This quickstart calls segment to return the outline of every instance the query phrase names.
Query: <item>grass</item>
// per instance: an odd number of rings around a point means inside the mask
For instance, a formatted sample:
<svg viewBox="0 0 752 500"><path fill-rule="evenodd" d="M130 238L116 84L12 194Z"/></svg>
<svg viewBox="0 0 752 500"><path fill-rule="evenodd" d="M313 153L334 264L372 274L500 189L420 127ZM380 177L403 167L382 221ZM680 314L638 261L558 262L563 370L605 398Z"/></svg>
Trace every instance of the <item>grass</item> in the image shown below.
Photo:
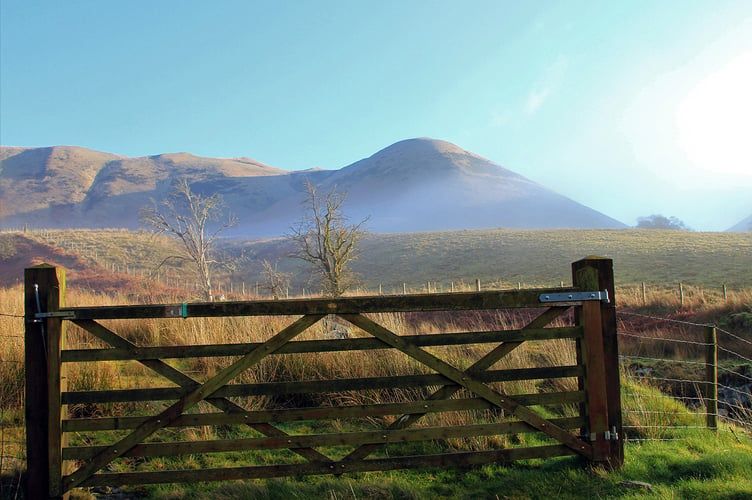
<svg viewBox="0 0 752 500"><path fill-rule="evenodd" d="M367 284L372 290L381 283L385 292L401 291L403 281L416 291L431 280L433 289L447 290L451 284L472 286L477 276L485 286L514 287L517 282L549 286L568 279L569 263L591 253L615 258L618 310L699 323L712 322L742 335L752 335L752 296L748 268L752 268L751 235L641 231L519 231L495 230L397 235L370 235L357 268L365 276L379 276ZM444 469L231 482L147 486L129 489L155 498L492 498L750 498L752 487L747 471L752 465L752 443L747 435L724 423L718 436L701 428L705 417L657 390L655 386L625 373L623 386L625 423L629 438L657 440L627 444L625 467L613 472L581 466L576 459L537 460L467 469ZM18 286L0 289L0 406L0 469L8 474L0 485L0 498L14 498L16 491L11 484L24 461L22 360L23 290ZM226 318L173 321L152 319L117 322L117 331L138 344L187 344L261 341L284 326L285 319ZM338 379L369 374L391 375L417 369L401 355L368 356L361 353L348 357L335 353L315 357L296 355L270 357L248 376L247 382L304 380L324 374ZM147 268L167 253L164 243L145 233L63 231L31 236L66 254L97 252L104 273L113 254L122 265ZM154 383L149 371L139 366L86 362L69 368L68 383L75 390L144 386ZM431 332L457 328L514 328L522 318L503 315L451 318L428 315L384 315L378 320L397 333ZM284 241L253 242L225 241L223 248L230 256L249 250L252 255L233 279L251 284L256 278L254 267L261 259L284 255ZM620 330L658 338L695 341L703 334L694 327L621 316ZM152 459L137 465L143 468L223 466L248 457L240 452L173 459ZM673 348L643 340L622 343L623 352L681 360L698 360L698 351L683 344ZM306 396L305 404L366 403L376 400L402 401L416 395L374 392ZM561 346L545 343L514 351L508 361L517 366L555 358L555 364L570 364ZM68 305L101 305L141 300L132 294L108 295L84 291L85 286L69 287ZM219 439L254 436L253 432L206 427L188 429L162 438ZM191 375L204 379L221 370L231 360L198 358L173 363ZM79 415L130 414L138 409L132 402L72 409ZM441 354L462 367L483 353L447 349ZM191 301L190 290L162 289L161 302ZM69 327L69 346L95 346L88 335ZM289 433L348 429L348 421L337 421L324 428L288 427ZM441 444L452 449L477 449L490 443L466 440ZM518 435L502 445L541 444L534 435ZM504 388L511 393L534 392L540 388L533 382ZM13 244L2 245L4 235L0 234L0 263L13 257ZM752 359L745 342L721 344ZM625 480L651 483L652 489L619 485ZM679 303L676 282L684 281L684 304ZM286 457L281 452L256 458L263 462ZM428 420L426 425L454 425L454 420ZM692 370L681 373L682 379L698 377ZM720 283L728 284L727 298L721 296ZM649 283L644 303L640 282ZM280 265L295 270L295 262L285 260ZM104 436L80 436L100 443ZM261 406L269 402L258 397L254 404ZM436 451L423 448L416 444L415 452ZM325 332L315 329L310 336L321 336ZM650 365L667 373L659 362ZM301 279L296 286L311 286ZM559 408L561 415L573 409Z"/></svg>
<svg viewBox="0 0 752 500"><path fill-rule="evenodd" d="M484 287L511 288L518 286L551 286L571 282L570 263L590 254L614 259L616 283L620 285L638 285L644 282L650 291L669 287L675 289L679 282L719 293L724 283L731 290L752 287L752 233L713 233L649 230L518 230L497 229L393 234L367 234L362 243L360 258L353 263L353 268L362 280L362 287L373 292L381 286L384 293L400 293L404 286L413 291L425 289L430 281L433 290L448 291L453 284L473 286L478 278ZM30 232L26 236L64 251L96 261L102 268L141 277L150 273L164 258L177 252L175 244L163 236L157 237L145 232L86 230L51 230ZM288 257L291 252L290 241L283 239L248 240L238 239L221 239L217 257L233 264L231 269L217 269L215 281L224 293L245 291L249 294L255 293L257 283L263 284L262 261L278 262L278 270L293 275L290 293L295 297L304 291L317 293L318 286L310 281L310 274L300 261ZM163 282L166 274L176 284L189 285L194 281L189 267L171 262L160 276ZM0 268L5 254L12 251L11 233L0 233Z"/></svg>

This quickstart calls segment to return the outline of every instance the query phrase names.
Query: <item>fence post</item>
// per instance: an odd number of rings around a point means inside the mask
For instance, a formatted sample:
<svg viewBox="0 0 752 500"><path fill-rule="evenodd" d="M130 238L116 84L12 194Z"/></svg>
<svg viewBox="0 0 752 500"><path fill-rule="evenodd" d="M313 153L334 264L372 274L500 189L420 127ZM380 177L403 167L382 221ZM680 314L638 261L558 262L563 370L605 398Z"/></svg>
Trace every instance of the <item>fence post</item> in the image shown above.
<svg viewBox="0 0 752 500"><path fill-rule="evenodd" d="M590 290L607 291L609 301L599 303L587 302L575 313L582 316L583 323L586 327L584 343L585 359L579 358L578 362L591 360L595 364L586 366L586 371L590 371L592 366L597 371L602 370L605 395L605 423L609 438L606 445L608 454L606 460L610 467L620 467L624 460L624 438L622 426L621 396L615 302L615 293L613 273L613 260L592 256L573 263L572 268L573 285ZM600 319L600 339L596 339L592 332L593 327L592 322ZM594 377L595 373L588 373L589 383L600 384ZM589 387L584 387L585 391L591 391ZM582 354L578 348L578 358Z"/></svg>
<svg viewBox="0 0 752 500"><path fill-rule="evenodd" d="M62 448L64 444L61 426L62 417L61 392L64 388L64 377L61 371L61 351L65 334L62 319L58 317L36 318L37 313L57 312L64 303L66 281L64 270L44 264L25 269L25 323L26 403L27 461L26 498L62 499L68 497L62 493Z"/></svg>
<svg viewBox="0 0 752 500"><path fill-rule="evenodd" d="M707 427L712 430L717 431L718 403L718 383L717 360L717 334L715 326L709 326L705 328L706 356L706 389L705 393L706 405L706 417Z"/></svg>

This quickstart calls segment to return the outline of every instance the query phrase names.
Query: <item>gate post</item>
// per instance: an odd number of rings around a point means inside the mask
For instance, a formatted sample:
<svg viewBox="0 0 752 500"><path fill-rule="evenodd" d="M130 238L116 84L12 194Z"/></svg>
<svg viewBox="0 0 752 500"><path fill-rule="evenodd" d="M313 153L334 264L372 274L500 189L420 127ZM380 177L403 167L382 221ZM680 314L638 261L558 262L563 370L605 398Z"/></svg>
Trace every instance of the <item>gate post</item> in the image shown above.
<svg viewBox="0 0 752 500"><path fill-rule="evenodd" d="M60 357L64 334L62 318L56 317L36 318L37 313L57 312L64 303L65 291L65 271L45 264L25 269L25 371L26 395L25 416L26 420L27 472L25 491L26 499L61 499L68 496L62 493L62 467L61 454L63 445L61 427L62 413L61 398L62 382Z"/></svg>
<svg viewBox="0 0 752 500"><path fill-rule="evenodd" d="M596 339L586 331L590 328L586 325L585 339L583 340L586 357L594 361L595 366L587 365L586 372L602 370L604 386L599 391L605 391L605 418L601 424L606 426L608 439L603 447L608 456L594 458L607 461L609 467L620 467L624 460L624 440L622 424L621 395L616 318L613 259L591 256L572 264L573 285L591 291L607 291L609 302L586 303L578 313L584 322L600 320L600 338ZM590 400L591 387L584 387ZM592 377L588 377L592 382L601 383Z"/></svg>

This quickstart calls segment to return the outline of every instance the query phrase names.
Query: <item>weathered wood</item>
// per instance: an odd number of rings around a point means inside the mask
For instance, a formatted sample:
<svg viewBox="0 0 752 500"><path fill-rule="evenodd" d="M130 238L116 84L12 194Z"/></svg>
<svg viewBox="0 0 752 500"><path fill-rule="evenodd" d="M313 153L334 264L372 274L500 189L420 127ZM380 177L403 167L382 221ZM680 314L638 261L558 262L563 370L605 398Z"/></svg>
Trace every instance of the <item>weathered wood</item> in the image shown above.
<svg viewBox="0 0 752 500"><path fill-rule="evenodd" d="M322 318L322 314L302 317L257 348L230 366L222 370L206 382L157 415L152 417L128 435L99 454L83 465L76 471L66 477L65 488L72 488L80 485L82 481L109 463L112 459L117 458L144 439L176 418L183 412L194 406L202 400L212 395L218 389L277 349Z"/></svg>
<svg viewBox="0 0 752 500"><path fill-rule="evenodd" d="M467 371L477 377L483 376L486 370L510 352L522 344L522 341L504 343L499 345L469 367ZM523 330L542 328L548 324L565 311L569 307L551 307L545 311L525 326ZM423 412L404 415L387 428L394 429L407 428L420 420L426 414ZM449 399L460 389L460 385L445 385L430 395L428 399L433 400ZM377 449L379 445L363 445L346 456L344 460L361 460Z"/></svg>
<svg viewBox="0 0 752 500"><path fill-rule="evenodd" d="M264 410L227 413L209 413L183 414L165 427L202 426L215 426L266 423L285 423L298 421L322 419L329 420L336 419L378 417L403 414L479 410L495 408L492 404L481 398L465 398L434 401L430 400L401 403L384 403L368 405ZM63 432L78 432L129 429L136 428L148 418L139 416L125 416L119 417L85 418L63 420ZM516 401L527 406L556 406L584 401L585 395L583 391L524 394L511 395Z"/></svg>
<svg viewBox="0 0 752 500"><path fill-rule="evenodd" d="M211 394L218 398L317 393L333 393L350 390L387 389L443 385L453 382L440 373L426 375L408 375L380 377L366 377L354 379L340 379L293 382L277 382L250 384L227 384ZM63 404L87 404L121 402L176 400L186 396L192 388L167 387L163 388L66 392L62 394ZM473 375L479 381L485 383L577 377L583 373L582 366L570 365L570 366L492 370Z"/></svg>
<svg viewBox="0 0 752 500"><path fill-rule="evenodd" d="M353 297L274 301L247 301L169 305L60 308L61 315L46 317L43 325L51 321L60 326L68 318L110 344L113 348L57 351L51 368L45 366L47 441L55 433L61 438L48 453L47 493L57 494L76 486L135 482L168 482L386 470L396 468L459 465L576 454L617 465L623 457L622 443L602 440L615 421L621 431L621 407L610 404L618 391L618 355L613 304L609 305L581 301L540 304L539 296L546 294L607 289L613 302L612 262L591 258L573 264L574 287L549 289L398 296ZM193 346L137 346L94 321L98 319L261 316L298 315L304 316L264 343ZM233 379L268 355L362 351L390 348L398 350L422 364L415 374L354 379L304 380L258 384L229 384ZM362 315L369 312L448 311L546 307L545 311L521 330L443 333L427 335L399 336ZM291 449L309 462L240 468L116 474L96 473L114 459L123 456L165 456L257 449ZM61 378L62 363L107 360L136 360L179 387L157 387L112 391L67 392L54 386ZM441 387L420 401L351 406L248 411L228 398L419 387L432 388ZM525 432L541 432L561 443L554 446L364 460L372 451L387 443L451 439ZM582 346L576 366L519 368L511 370L490 370L493 366L526 341L570 338ZM60 419L65 404L108 402L112 401L168 401L167 409L156 415L94 419ZM152 434L163 427L246 424L264 436L235 440L145 443ZM289 435L272 424L338 418L377 418L389 415L403 415L385 429L326 434ZM465 412L492 409L516 416L520 421L408 429L424 415L436 412ZM328 314L336 314L370 334L370 338L292 341L298 334ZM583 382L583 390L564 393L508 395L498 391L500 381L576 377ZM241 358L203 383L162 361L167 358L209 357L215 355ZM464 371L436 356L444 350L423 350L428 347L455 346L486 343L499 343ZM113 444L93 447L63 447L63 433L120 429L130 432ZM545 419L528 406L586 402L590 414L569 418ZM571 306L576 306L576 327L543 328ZM333 461L314 447L355 446L342 460ZM76 472L61 478L62 469L54 470L63 460L85 460ZM593 445L578 438L569 429L586 426L597 437ZM202 400L219 409L221 413L191 413ZM450 399L463 388L476 397ZM610 370L616 370L616 394L611 385Z"/></svg>
<svg viewBox="0 0 752 500"><path fill-rule="evenodd" d="M609 455L609 444L606 436L609 431L605 365L603 357L603 344L599 303L588 302L583 304L580 318L584 326L585 333L583 341L583 346L586 369L585 385L587 396L590 441L593 447L593 453L592 460L596 462L608 461Z"/></svg>
<svg viewBox="0 0 752 500"><path fill-rule="evenodd" d="M407 430L389 430L357 431L342 433L334 433L239 439L149 443L136 445L122 456L131 456L146 457L253 450L262 450L296 448L309 448L327 446L346 446L370 443L382 444L439 440L485 436L529 433L537 431L526 423L517 421L467 425L461 426L425 427ZM106 446L77 446L63 449L64 460L87 460L106 449ZM578 429L583 423L583 418L579 417L552 418L550 422L566 429Z"/></svg>
<svg viewBox="0 0 752 500"><path fill-rule="evenodd" d="M543 418L528 408L519 404L507 396L499 393L467 373L456 368L417 347L407 343L397 335L362 315L342 315L352 323L378 338L403 352L412 358L439 372L450 380L516 416L531 426L543 432L577 452L585 456L591 456L592 450L590 445Z"/></svg>
<svg viewBox="0 0 752 500"><path fill-rule="evenodd" d="M717 431L718 427L718 369L718 353L717 334L716 327L712 326L705 327L705 336L706 348L705 352L706 362L706 382L705 386L706 418L707 427L712 430Z"/></svg>
<svg viewBox="0 0 752 500"><path fill-rule="evenodd" d="M197 381L161 360L143 360L142 364L158 374L188 390L193 390L201 384ZM92 333L102 340L112 345L130 352L138 349L134 344L101 325L91 320L77 320L73 322ZM233 402L224 398L216 397L210 397L205 400L214 406L227 413L243 413L245 409ZM252 428L268 436L287 436L285 432L264 422L249 424ZM314 450L308 449L293 449L294 452L310 460L318 461L323 460L329 460L326 456Z"/></svg>
<svg viewBox="0 0 752 500"><path fill-rule="evenodd" d="M536 447L518 448L477 452L467 452L432 455L380 458L354 462L344 461L335 461L327 463L309 463L238 467L192 470L119 473L104 473L93 475L80 485L87 487L117 484L151 484L179 482L215 481L239 479L250 479L295 476L335 474L417 468L438 467L453 467L510 462L519 460L573 455L576 453L562 444Z"/></svg>
<svg viewBox="0 0 752 500"><path fill-rule="evenodd" d="M62 379L63 374L59 360L64 334L62 322L59 318L50 317L43 319L36 318L37 313L57 312L64 303L65 291L65 271L46 265L25 269L25 330L26 423L27 469L26 498L63 498L61 480L63 471L60 457L64 440L61 429L61 422L64 410L60 403L61 390L64 386Z"/></svg>
<svg viewBox="0 0 752 500"><path fill-rule="evenodd" d="M75 362L129 360L136 360L140 361L154 359L235 356L242 356L257 347L260 343L246 343L242 344L216 344L163 346L145 347L135 346L127 348L79 349L62 351L62 362ZM578 326L571 327L525 329L515 330L412 335L402 337L407 341L420 347L466 345L501 342L517 342L537 340L576 339L582 337L582 328ZM290 342L278 350L275 354L318 353L381 349L389 346L375 338L354 338L338 340L309 340ZM77 320L76 323L86 329L88 324L93 330L98 323L89 320Z"/></svg>
<svg viewBox="0 0 752 500"><path fill-rule="evenodd" d="M603 358L605 363L608 412L608 426L611 431L615 431L616 439L609 440L610 447L608 464L612 467L620 467L624 461L624 434L622 426L621 389L620 383L618 337L617 332L615 290L613 268L613 260L599 257L588 257L572 264L573 283L579 288L587 285L577 282L579 270L586 268L594 268L597 272L597 290L607 290L610 299L608 303L600 303L603 344Z"/></svg>
<svg viewBox="0 0 752 500"><path fill-rule="evenodd" d="M269 316L274 315L308 315L341 313L349 314L389 312L478 310L514 308L541 308L539 296L548 293L561 293L581 290L578 288L543 288L537 289L409 295L387 296L368 296L333 298L254 301L231 301L159 305L76 307L63 309L75 314L75 319L127 319L181 317L181 313L175 312L184 309L187 317Z"/></svg>

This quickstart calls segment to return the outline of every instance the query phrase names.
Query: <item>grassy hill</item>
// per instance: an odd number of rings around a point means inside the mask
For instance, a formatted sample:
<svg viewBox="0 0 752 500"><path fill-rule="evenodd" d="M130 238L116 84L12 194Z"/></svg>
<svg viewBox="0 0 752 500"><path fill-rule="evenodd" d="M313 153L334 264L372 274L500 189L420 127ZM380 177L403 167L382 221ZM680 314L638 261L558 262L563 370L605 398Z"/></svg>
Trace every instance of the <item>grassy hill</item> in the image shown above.
<svg viewBox="0 0 752 500"><path fill-rule="evenodd" d="M554 285L571 282L570 263L589 255L599 255L614 259L616 285L636 285L641 284L674 286L678 283L717 289L724 283L730 288L752 287L752 233L711 233L647 230L513 230L497 229L414 233L368 234L361 245L361 257L352 264L366 290L375 291L381 285L384 292L401 291L404 283L408 289L420 290L430 281L433 290L449 290L452 285L473 284L477 278L486 286L508 288L522 285ZM97 287L96 279L114 272L140 279L148 278L167 257L180 253L173 240L143 232L71 230L0 234L0 280L7 285L22 277L23 267L34 260L49 258L66 267L66 262L52 258L61 255L81 260L70 276L74 279L88 265L92 289ZM253 289L257 282L263 282L261 261L277 262L280 270L291 274L291 294L299 294L305 287L309 292L317 288L302 262L290 258L290 242L284 239L251 240L223 238L218 249L218 259L234 265L216 270L215 282L224 290ZM175 286L189 286L193 280L190 265L171 259L160 269L160 278L172 279ZM36 251L19 244L18 238L36 242ZM53 255L46 257L41 248L47 248ZM13 256L23 252L24 260Z"/></svg>
<svg viewBox="0 0 752 500"><path fill-rule="evenodd" d="M507 466L491 464L469 470L450 468L345 475L341 477L314 477L127 488L127 492L152 498L468 498L750 498L752 487L749 471L752 448L748 435L724 423L717 434L703 429L704 415L659 392L642 380L626 376L622 386L626 423L651 430L659 413L671 428L650 436L656 441L627 443L625 466L617 471L581 467L575 459L530 460ZM388 292L404 283L417 290L430 280L434 288L481 278L483 283L503 286L556 284L569 280L569 263L592 253L615 259L617 285L628 286L645 281L654 285L671 285L679 281L703 287L751 287L752 233L699 233L623 230L611 231L526 231L492 230L397 234L370 234L364 242L362 255L356 266L372 292L380 282ZM173 260L161 268L159 281L150 277L157 266L180 249L170 239L143 232L111 231L41 231L0 234L0 276L14 284L26 267L44 260L67 268L71 287L70 304L121 303L124 298L82 291L88 289L132 294L163 291L180 297L191 295L182 288L191 282L190 268ZM284 257L290 250L286 240L227 240L223 240L219 252L237 267L218 270L216 282L252 284L261 279L260 261L279 259L280 268L295 271L295 286L307 286L307 274L296 261ZM0 356L5 373L0 379L3 423L11 426L4 436L5 471L15 457L23 457L21 430L23 384L21 343L5 341ZM23 335L23 299L20 286L0 290L0 330L11 339ZM156 324L129 332L137 343L150 343L155 335L166 342L183 343L192 339L191 321L179 321L166 328ZM68 380L73 386L97 381L97 388L134 374L115 372L106 361L89 369L78 365ZM228 335L250 336L251 328L212 329L202 330L204 343L234 341ZM19 474L0 478L0 498L19 498L15 486ZM140 467L170 468L171 462L147 461ZM206 365L188 366L192 373L206 373ZM659 314L655 304L649 304L639 312ZM704 322L695 310L687 321ZM287 378L289 369L268 372ZM77 492L75 498L92 498L87 492ZM739 307L749 309L749 294ZM226 337L209 338L210 332ZM185 439L196 439L186 432Z"/></svg>

